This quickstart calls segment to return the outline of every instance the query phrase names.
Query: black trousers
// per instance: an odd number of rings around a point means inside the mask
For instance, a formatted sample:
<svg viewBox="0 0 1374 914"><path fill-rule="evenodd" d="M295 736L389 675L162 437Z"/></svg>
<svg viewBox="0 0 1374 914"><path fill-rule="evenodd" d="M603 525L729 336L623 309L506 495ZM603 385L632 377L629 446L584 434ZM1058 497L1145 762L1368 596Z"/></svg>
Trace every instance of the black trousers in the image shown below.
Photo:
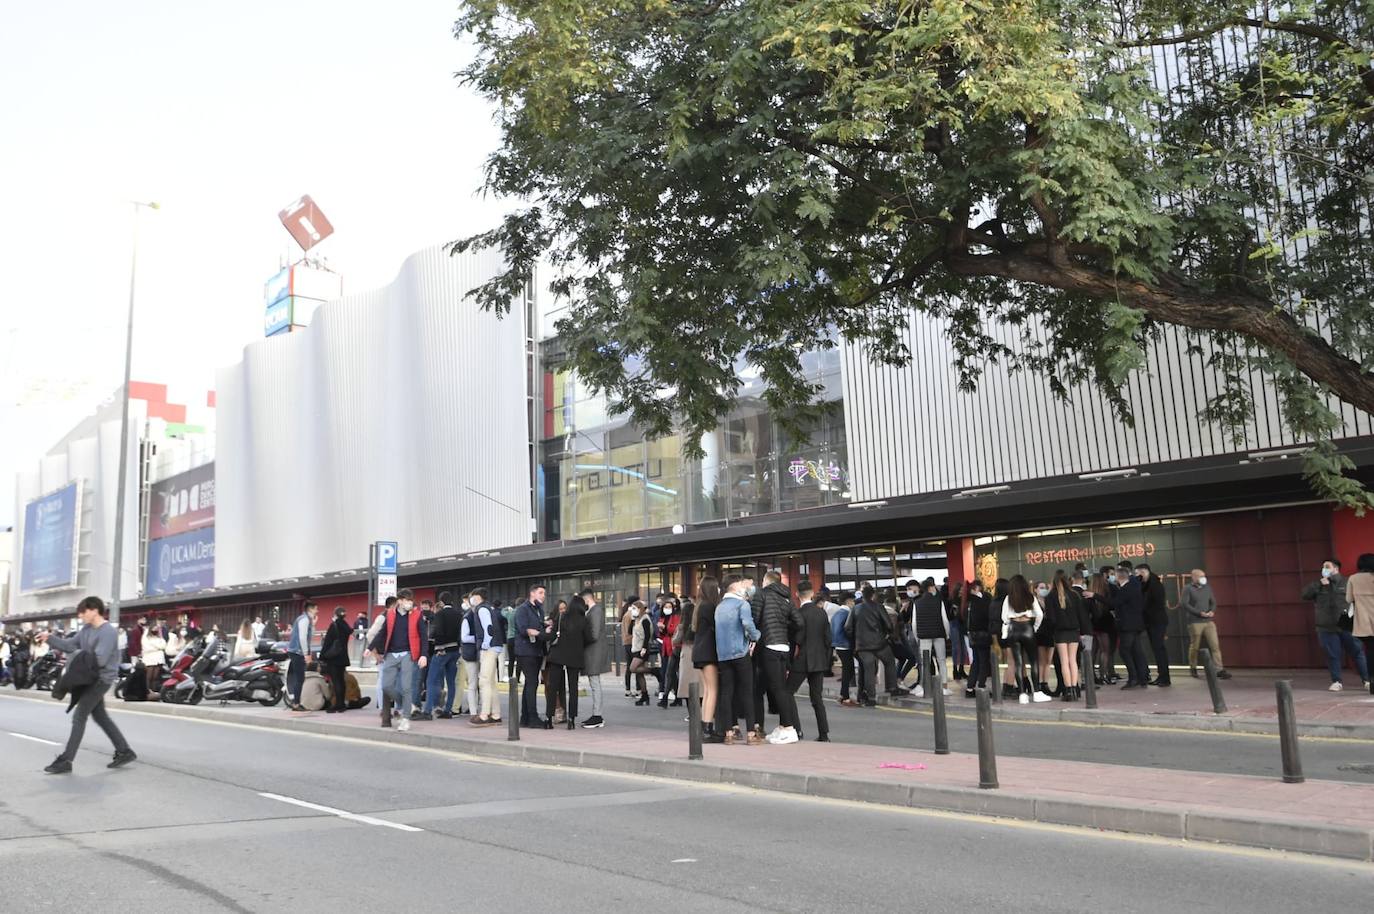
<svg viewBox="0 0 1374 914"><path fill-rule="evenodd" d="M71 728L68 741L61 757L70 762L74 761L83 738L88 718L93 719L110 740L117 752L127 752L131 748L109 715L104 704L104 696L110 687L108 684L99 683L85 688L72 711Z"/></svg>
<svg viewBox="0 0 1374 914"><path fill-rule="evenodd" d="M898 682L894 655L890 647L886 646L878 650L862 650L858 652L860 667L859 695L861 699L876 699L877 666L880 662L883 667L886 687L890 691L895 690Z"/></svg>
<svg viewBox="0 0 1374 914"><path fill-rule="evenodd" d="M551 719L559 700L563 703L567 720L576 720L578 712L578 680L581 673L581 668L567 667L556 664L548 664L545 669L546 681L546 713Z"/></svg>
<svg viewBox="0 0 1374 914"><path fill-rule="evenodd" d="M287 674L286 691L291 704L298 704L304 680L306 662L303 654L295 653L288 653L289 663Z"/></svg>
<svg viewBox="0 0 1374 914"><path fill-rule="evenodd" d="M997 678L993 673L991 644L973 645L973 658L969 678L969 688L975 688L985 687L990 676L994 686L997 686Z"/></svg>
<svg viewBox="0 0 1374 914"><path fill-rule="evenodd" d="M798 714L795 702L795 693L804 681L808 684L810 702L817 722L817 732L819 736L828 736L828 721L824 704L823 692L825 675L824 671L810 672L792 670L788 672L787 683L789 693L793 696L792 705L794 714ZM800 725L799 718L796 723Z"/></svg>
<svg viewBox="0 0 1374 914"><path fill-rule="evenodd" d="M346 706L345 698L346 684L346 664L340 663L332 663L324 665L324 672L331 684L333 695L333 707L337 710L344 710Z"/></svg>
<svg viewBox="0 0 1374 914"><path fill-rule="evenodd" d="M1128 684L1147 684L1149 680L1149 671L1144 644L1146 639L1146 633L1137 631L1120 631L1119 635L1120 639L1120 652L1127 669Z"/></svg>
<svg viewBox="0 0 1374 914"><path fill-rule="evenodd" d="M537 701L541 668L543 664L543 658L538 656L517 656L516 660L520 673L524 678L520 719L521 725L528 725L539 717ZM550 717L553 709L549 709Z"/></svg>
<svg viewBox="0 0 1374 914"><path fill-rule="evenodd" d="M762 706L762 694L766 691L770 703L777 714L781 727L796 727L798 720L795 698L788 686L788 674L792 651L785 652L773 650L764 646L755 646L755 657L761 655L756 672L762 674L762 682L755 682L755 718L758 723L763 723Z"/></svg>
<svg viewBox="0 0 1374 914"><path fill-rule="evenodd" d="M722 734L736 726L741 715L745 718L746 730L752 730L756 722L753 711L753 690L754 670L752 660L748 655L734 660L718 662L717 728Z"/></svg>
<svg viewBox="0 0 1374 914"><path fill-rule="evenodd" d="M853 649L837 648L836 652L839 657L842 669L840 699L849 699L851 695L851 688L854 684L856 671L854 654Z"/></svg>
<svg viewBox="0 0 1374 914"><path fill-rule="evenodd" d="M1158 680L1162 683L1171 683L1166 634L1167 636L1167 622L1161 625L1154 625L1149 628L1149 638L1157 670Z"/></svg>

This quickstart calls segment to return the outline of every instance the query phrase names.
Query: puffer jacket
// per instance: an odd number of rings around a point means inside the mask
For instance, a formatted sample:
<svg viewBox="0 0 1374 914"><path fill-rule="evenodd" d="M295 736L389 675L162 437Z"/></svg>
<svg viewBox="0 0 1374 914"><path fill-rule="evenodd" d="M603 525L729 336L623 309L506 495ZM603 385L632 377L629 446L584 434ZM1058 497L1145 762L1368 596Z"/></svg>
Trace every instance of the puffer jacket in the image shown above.
<svg viewBox="0 0 1374 914"><path fill-rule="evenodd" d="M790 590L780 582L775 582L759 590L750 602L755 625L760 631L759 643L765 646L783 644L791 646L797 644L797 634L805 626L799 610L793 603Z"/></svg>

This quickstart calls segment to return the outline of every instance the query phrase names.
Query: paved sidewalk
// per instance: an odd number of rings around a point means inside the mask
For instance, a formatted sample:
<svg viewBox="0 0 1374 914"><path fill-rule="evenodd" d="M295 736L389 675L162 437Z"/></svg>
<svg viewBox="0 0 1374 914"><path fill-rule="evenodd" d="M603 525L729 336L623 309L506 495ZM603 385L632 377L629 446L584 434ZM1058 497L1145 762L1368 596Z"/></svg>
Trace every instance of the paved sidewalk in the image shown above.
<svg viewBox="0 0 1374 914"><path fill-rule="evenodd" d="M1215 715L1205 678L1192 679L1187 670L1173 670L1172 687L1122 691L1119 685L1098 688L1098 709L1089 711L1083 701L1067 703L1058 700L1021 706L1013 698L993 707L997 717L1043 719L1243 732L1274 733L1277 729L1277 708L1274 681L1292 681L1295 712L1302 735L1374 739L1374 696L1361 688L1357 674L1347 674L1344 692L1328 692L1329 678L1325 671L1272 669L1233 671L1233 679L1221 683L1228 711ZM974 714L974 701L963 697L964 682L950 682L949 713ZM890 703L884 694L881 701L907 707L930 708L930 699L903 698ZM838 698L839 679L826 679L826 697Z"/></svg>
<svg viewBox="0 0 1374 914"><path fill-rule="evenodd" d="M422 746L478 756L729 784L829 798L962 812L1043 822L1313 853L1367 861L1374 860L1374 785L1317 781L1291 785L1272 779L1021 758L998 759L1000 790L978 790L978 757L965 754L939 756L927 751L806 741L792 746L706 746L703 761L687 761L687 735L622 725L599 730L523 730L519 742L508 742L505 726L479 728L458 720L414 723L409 733L380 728L373 708L337 715L242 707L172 706L150 703L119 708Z"/></svg>

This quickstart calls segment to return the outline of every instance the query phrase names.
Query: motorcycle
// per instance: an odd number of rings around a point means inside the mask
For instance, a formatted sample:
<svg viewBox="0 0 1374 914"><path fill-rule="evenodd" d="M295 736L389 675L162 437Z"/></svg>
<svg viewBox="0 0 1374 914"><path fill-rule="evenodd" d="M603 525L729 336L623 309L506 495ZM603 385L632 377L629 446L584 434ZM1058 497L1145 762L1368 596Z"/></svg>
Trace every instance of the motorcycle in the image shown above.
<svg viewBox="0 0 1374 914"><path fill-rule="evenodd" d="M50 650L47 654L33 661L30 673L30 682L35 689L50 692L56 685L61 675L64 665L64 661L59 653Z"/></svg>
<svg viewBox="0 0 1374 914"><path fill-rule="evenodd" d="M222 663L207 675L202 675L202 694L205 699L220 701L222 705L232 701L257 702L266 707L274 706L280 702L284 694L284 681L279 665L287 660L286 652L274 651L271 646L264 642L257 647L258 657L226 665Z"/></svg>
<svg viewBox="0 0 1374 914"><path fill-rule="evenodd" d="M30 672L31 668L31 649L27 639L19 636L10 636L7 640L10 647L10 657L7 667L10 683L18 690L28 688L32 683Z"/></svg>
<svg viewBox="0 0 1374 914"><path fill-rule="evenodd" d="M203 675L205 670L214 663L214 656L206 657L208 641L206 635L197 638L180 651L173 661L170 670L162 681L158 693L160 702L175 703L199 704L203 697L202 690L199 683L193 674L193 670ZM196 664L203 665L196 671Z"/></svg>

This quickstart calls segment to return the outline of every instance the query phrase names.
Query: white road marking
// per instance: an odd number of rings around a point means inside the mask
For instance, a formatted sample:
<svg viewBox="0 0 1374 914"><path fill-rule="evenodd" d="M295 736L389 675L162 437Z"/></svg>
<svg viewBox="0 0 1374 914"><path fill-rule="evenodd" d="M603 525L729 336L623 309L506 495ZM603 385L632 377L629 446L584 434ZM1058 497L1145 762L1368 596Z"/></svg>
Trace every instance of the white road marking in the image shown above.
<svg viewBox="0 0 1374 914"><path fill-rule="evenodd" d="M6 731L14 737L31 741L52 746L57 746L62 745L57 742L10 731Z"/></svg>
<svg viewBox="0 0 1374 914"><path fill-rule="evenodd" d="M408 832L421 832L423 829L408 825L379 819L309 802L272 793L260 792L259 795L266 798L334 815L344 819L364 824L388 827Z"/></svg>
<svg viewBox="0 0 1374 914"><path fill-rule="evenodd" d="M670 861L674 864L690 863L694 863L699 862L694 858L681 858Z"/></svg>

